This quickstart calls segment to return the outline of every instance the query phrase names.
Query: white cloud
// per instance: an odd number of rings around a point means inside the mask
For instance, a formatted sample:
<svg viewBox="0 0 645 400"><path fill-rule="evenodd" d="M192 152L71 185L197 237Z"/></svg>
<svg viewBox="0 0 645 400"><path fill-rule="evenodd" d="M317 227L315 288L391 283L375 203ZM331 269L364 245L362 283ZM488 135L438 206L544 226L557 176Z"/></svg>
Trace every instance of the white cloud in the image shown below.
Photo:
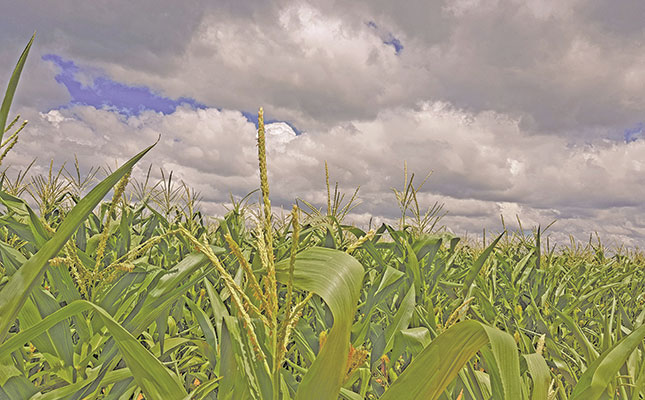
<svg viewBox="0 0 645 400"><path fill-rule="evenodd" d="M329 162L331 174L349 193L359 184L364 203L354 216L357 221L368 222L371 215L387 219L396 218L397 208L389 188L401 185L403 160L421 177L434 169L423 197L426 202L444 201L450 213L445 222L456 231L478 232L501 227L500 214L512 225L517 212L527 225L546 224L559 217L551 232L563 239L570 233L581 239L594 231L630 244L642 244L645 232L643 161L645 142L622 142L623 132L643 122L645 70L642 21L643 3L635 0L608 5L598 1L410 1L404 6L390 1L348 2L285 1L272 2L197 2L190 7L163 2L96 2L90 7L80 7L74 2L47 3L28 1L6 6L5 13L13 17L1 29L0 54L5 78L34 28L39 32L21 82L14 109L32 121L9 161L23 166L38 156L37 170L42 170L51 158L69 161L75 152L84 166L122 161L162 135L162 140L145 161L171 170L203 193L207 206L226 201L229 190L240 196L257 186L255 128L236 110L251 111L262 105L270 118L287 121L304 133L297 137L287 123L268 126L271 180L276 203L285 205L297 197L324 203L324 159ZM39 59L44 53L54 53L100 71L120 82L147 86L170 97L188 96L213 108L195 111L184 107L167 116L150 112L128 118L110 111L80 106L50 111L70 101L64 87L55 82L56 67ZM397 55L393 47L382 42L387 34L400 40L405 48Z"/></svg>
<svg viewBox="0 0 645 400"><path fill-rule="evenodd" d="M500 214L509 228L517 228L516 215L521 218L524 228L547 225L555 219L560 220L551 230L561 241L571 234L581 240L596 231L608 239L634 245L642 244L645 237L645 208L641 204L645 189L639 160L645 158L645 142L613 142L598 140L584 146L572 146L565 140L546 135L529 134L521 129L518 120L493 112L472 114L443 103L420 103L416 108L397 108L383 111L375 118L336 126L328 131L310 131L297 136L285 123L267 125L268 157L272 197L275 205L287 208L298 197L322 206L325 202L324 161L328 161L332 183L337 181L348 197L359 184L362 203L351 216L356 223L366 224L372 216L389 222L396 220L399 212L390 188L403 186L402 165L406 159L410 173L417 173L417 184L433 170L419 198L422 205L429 206L436 201L446 204L446 225L456 232L480 233L483 227L490 231L502 229ZM138 173L142 173L150 163L163 168L201 192L207 212L222 212L221 204L228 202L229 192L241 197L258 186L256 129L240 112L214 109L196 110L184 107L169 115L145 111L139 116L125 117L113 111L83 106L36 114L8 161L15 170L31 161L32 155L39 155L43 166L51 157L59 163L72 161L71 154L77 154L83 168L120 162L156 140L161 133L161 141L141 164Z"/></svg>

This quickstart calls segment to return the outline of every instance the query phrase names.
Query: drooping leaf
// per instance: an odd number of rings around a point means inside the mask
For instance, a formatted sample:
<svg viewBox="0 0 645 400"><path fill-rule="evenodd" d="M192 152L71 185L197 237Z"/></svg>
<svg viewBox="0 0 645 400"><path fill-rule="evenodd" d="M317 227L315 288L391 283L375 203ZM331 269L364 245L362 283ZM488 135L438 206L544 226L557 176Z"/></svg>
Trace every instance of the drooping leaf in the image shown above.
<svg viewBox="0 0 645 400"><path fill-rule="evenodd" d="M484 346L490 343L492 352L499 367L500 378L502 386L501 393L503 399L521 399L521 383L518 354L513 337L506 333L473 320L466 320L455 325L438 336L416 357L384 394L380 399L387 400L438 399L446 388L468 361Z"/></svg>
<svg viewBox="0 0 645 400"><path fill-rule="evenodd" d="M296 399L337 399L345 374L346 363L349 350L349 338L357 302L359 297L364 271L362 265L353 257L343 252L325 248L311 248L300 252L296 258L294 273L294 286L299 289L313 292L321 297L328 305L333 315L334 321L324 345L320 350L314 362L308 370L298 388ZM276 265L277 279L282 282L287 282L289 264L287 260Z"/></svg>

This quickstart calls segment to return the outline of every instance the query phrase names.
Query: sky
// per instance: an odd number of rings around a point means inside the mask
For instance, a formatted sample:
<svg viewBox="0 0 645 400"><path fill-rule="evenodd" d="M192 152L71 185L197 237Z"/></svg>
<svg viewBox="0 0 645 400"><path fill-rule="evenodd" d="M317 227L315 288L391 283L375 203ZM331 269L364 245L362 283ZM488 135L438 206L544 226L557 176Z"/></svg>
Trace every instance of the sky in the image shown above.
<svg viewBox="0 0 645 400"><path fill-rule="evenodd" d="M645 24L645 2L634 0L611 2L596 0L521 0L383 1L184 1L4 1L0 37L0 85L5 85L20 53L33 31L38 31L11 110L30 122L5 164L15 173L37 158L31 173L45 172L51 159L58 165L78 159L83 169L120 163L161 137L160 142L134 171L141 175L151 163L156 177L162 167L201 193L204 212L221 216L231 193L239 198L258 187L256 134L257 110L262 105L268 122L268 157L272 203L288 210L297 197L324 207L326 200L324 161L329 163L330 180L350 195L357 186L361 203L347 219L366 227L369 220L394 222L400 213L391 188L402 188L404 161L419 180L432 172L418 199L423 207L442 202L448 213L442 221L453 233L473 235L502 230L501 215L509 229L517 228L517 215L526 229L548 225L552 241L568 245L569 235L584 242L597 233L605 244L645 247Z"/></svg>

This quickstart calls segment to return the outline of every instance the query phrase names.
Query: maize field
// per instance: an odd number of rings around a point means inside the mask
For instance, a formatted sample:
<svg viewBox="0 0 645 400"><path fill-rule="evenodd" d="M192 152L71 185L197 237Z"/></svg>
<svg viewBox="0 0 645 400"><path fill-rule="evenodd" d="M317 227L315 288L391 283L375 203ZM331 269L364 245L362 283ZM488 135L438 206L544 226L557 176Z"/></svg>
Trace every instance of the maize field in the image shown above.
<svg viewBox="0 0 645 400"><path fill-rule="evenodd" d="M354 399L639 399L645 397L645 263L641 253L625 250L609 251L599 244L550 246L539 227L530 234L503 232L487 244L464 240L437 227L442 208L436 204L424 212L415 199L419 187L406 175L403 189L394 193L401 210L400 223L363 230L345 222L357 193L348 201L327 182L328 202L322 208L300 201L285 219L271 211L263 116L260 108L258 128L259 190L236 202L218 223L211 223L196 207L196 195L188 188L172 183L172 174L156 183L131 179L130 172L154 144L99 181L99 171L65 173L52 168L46 176L2 178L0 220L0 399ZM9 109L31 41L14 69L0 112L2 159L16 143L24 124L9 119Z"/></svg>

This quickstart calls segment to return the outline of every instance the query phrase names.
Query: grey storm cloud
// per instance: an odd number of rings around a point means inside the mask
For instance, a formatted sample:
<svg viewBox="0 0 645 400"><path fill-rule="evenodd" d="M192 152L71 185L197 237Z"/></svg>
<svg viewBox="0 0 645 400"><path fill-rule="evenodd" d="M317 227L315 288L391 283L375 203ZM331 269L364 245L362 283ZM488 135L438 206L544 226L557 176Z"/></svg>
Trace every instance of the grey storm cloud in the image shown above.
<svg viewBox="0 0 645 400"><path fill-rule="evenodd" d="M115 164L163 135L147 161L174 173L203 194L205 208L219 213L230 192L242 196L257 187L255 128L242 112L254 112L261 104L271 119L288 122L303 132L297 136L286 123L270 125L270 176L276 204L287 207L296 197L324 204L324 162L328 161L332 177L348 195L359 185L362 204L351 217L365 225L372 216L392 222L398 211L390 188L401 186L404 159L421 180L430 170L434 171L421 196L424 203L444 202L449 213L443 222L456 232L480 233L482 229L501 229L500 214L511 227L519 214L525 227L558 221L550 230L561 241L572 235L581 239L596 231L609 239L635 246L645 244L645 141L638 132L645 115L645 54L640 51L645 43L645 6L638 0L609 3L598 1L473 0L389 2L282 1L86 2L64 0L57 2L6 2L3 13L10 16L0 29L0 77L6 79L24 43L34 30L39 31L13 109L32 121L10 159L15 171L38 156L34 172L44 171L50 158L64 163L75 153L84 167ZM168 98L193 98L203 109L182 106L168 115L149 111L125 116L112 109L70 103L71 95L55 80L60 68L40 57L53 53L90 71L85 83L92 86L92 73L129 85L145 86Z"/></svg>
<svg viewBox="0 0 645 400"><path fill-rule="evenodd" d="M448 101L471 112L494 110L520 118L524 128L535 132L565 134L580 137L616 136L641 121L645 102L641 95L645 82L645 56L639 51L645 38L640 22L645 14L642 3L636 0L617 3L570 1L412 1L402 5L386 1L360 2L232 2L173 2L65 1L53 3L30 1L6 4L6 15L12 16L3 27L2 47L16 50L35 28L40 33L36 47L102 68L118 81L148 85L174 97L189 96L207 105L234 109L253 110L260 104L273 107L275 117L309 127L328 127L344 121L374 117L380 110L430 100ZM399 54L382 40L384 31L405 45Z"/></svg>

